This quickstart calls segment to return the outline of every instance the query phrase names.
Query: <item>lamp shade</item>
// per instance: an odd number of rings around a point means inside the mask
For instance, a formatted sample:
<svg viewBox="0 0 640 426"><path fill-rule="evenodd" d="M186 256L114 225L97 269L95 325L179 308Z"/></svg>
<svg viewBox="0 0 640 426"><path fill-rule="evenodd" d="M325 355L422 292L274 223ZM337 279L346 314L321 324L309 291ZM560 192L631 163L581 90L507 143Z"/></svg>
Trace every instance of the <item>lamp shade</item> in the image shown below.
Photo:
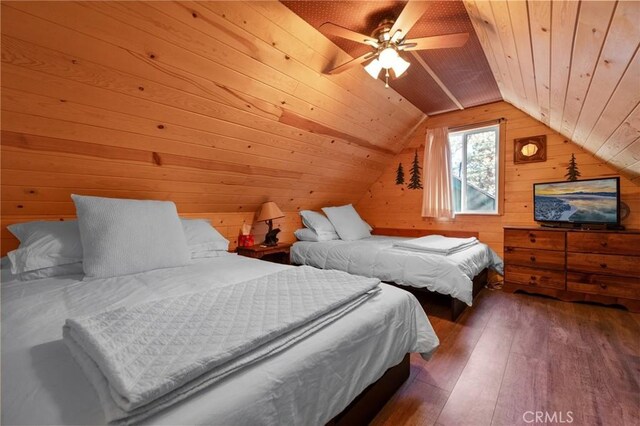
<svg viewBox="0 0 640 426"><path fill-rule="evenodd" d="M379 59L373 59L369 64L364 67L365 71L375 79L377 79L381 70L382 70L382 66L378 60Z"/></svg>
<svg viewBox="0 0 640 426"><path fill-rule="evenodd" d="M407 70L411 64L400 56L397 56L392 67L396 78L400 77Z"/></svg>
<svg viewBox="0 0 640 426"><path fill-rule="evenodd" d="M278 218L284 217L284 214L276 204L275 202L267 202L262 205L260 213L256 221L266 221Z"/></svg>

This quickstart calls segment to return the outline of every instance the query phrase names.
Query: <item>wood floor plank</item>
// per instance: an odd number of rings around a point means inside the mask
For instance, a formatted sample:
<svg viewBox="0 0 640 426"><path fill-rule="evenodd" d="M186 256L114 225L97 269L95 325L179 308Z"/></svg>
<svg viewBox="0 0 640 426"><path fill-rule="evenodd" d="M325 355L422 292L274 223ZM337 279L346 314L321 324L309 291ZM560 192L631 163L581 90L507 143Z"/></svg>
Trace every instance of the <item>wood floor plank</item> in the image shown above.
<svg viewBox="0 0 640 426"><path fill-rule="evenodd" d="M448 337L456 328L456 323L450 320L434 316L429 315L429 319L433 327L436 334L439 338L442 341L448 338Z"/></svg>
<svg viewBox="0 0 640 426"><path fill-rule="evenodd" d="M487 326L479 340L471 356L437 420L437 424L442 426L453 425L490 424L496 404L515 331L514 327L504 324L494 324Z"/></svg>
<svg viewBox="0 0 640 426"><path fill-rule="evenodd" d="M624 321L625 317L624 312L598 307L585 312L588 317L591 326L583 330L584 339L593 342L592 349L588 354L588 366L594 385L598 390L595 400L595 409L599 418L605 418L612 422L615 418L623 419L624 424L640 424L640 348L640 329L635 321Z"/></svg>
<svg viewBox="0 0 640 426"><path fill-rule="evenodd" d="M566 413L570 412L576 423L583 425L598 424L598 419L595 402L596 394L595 383L589 368L589 349L551 341L549 346L550 357L547 363L548 367L547 400L545 411L549 412Z"/></svg>
<svg viewBox="0 0 640 426"><path fill-rule="evenodd" d="M548 347L549 329L551 325L546 304L535 298L530 296L515 294L519 303L517 305L520 309L520 315L517 324L517 329L512 346L511 352L525 355L530 358L542 359L546 359L548 355Z"/></svg>
<svg viewBox="0 0 640 426"><path fill-rule="evenodd" d="M466 312L460 317L454 328L446 339L441 340L441 346L428 364L428 369L424 369L417 379L447 391L453 390L457 381L477 343L491 315L492 302L486 299L483 291L474 302L474 308Z"/></svg>
<svg viewBox="0 0 640 426"><path fill-rule="evenodd" d="M548 418L537 424L614 425L640 425L640 315L609 307L563 302L550 298L485 290L455 324L440 317L430 317L441 340L441 346L429 362L414 353L411 358L411 377L386 405L372 424L377 425L530 425L537 411Z"/></svg>
<svg viewBox="0 0 640 426"><path fill-rule="evenodd" d="M551 322L549 330L549 345L558 344L588 349L592 342L585 342L580 334L581 320L576 317L576 311L574 305L550 299L547 306L548 310L549 318Z"/></svg>
<svg viewBox="0 0 640 426"><path fill-rule="evenodd" d="M531 416L528 412L544 411L546 404L547 382L548 381L546 363L546 359L532 357L519 353L511 352L505 372L491 425L509 426L524 425L530 424Z"/></svg>
<svg viewBox="0 0 640 426"><path fill-rule="evenodd" d="M418 425L425 426L434 424L437 417L447 400L449 394L448 392L428 384L421 381L415 380L408 386L403 386L394 397L382 410L370 425L375 426Z"/></svg>

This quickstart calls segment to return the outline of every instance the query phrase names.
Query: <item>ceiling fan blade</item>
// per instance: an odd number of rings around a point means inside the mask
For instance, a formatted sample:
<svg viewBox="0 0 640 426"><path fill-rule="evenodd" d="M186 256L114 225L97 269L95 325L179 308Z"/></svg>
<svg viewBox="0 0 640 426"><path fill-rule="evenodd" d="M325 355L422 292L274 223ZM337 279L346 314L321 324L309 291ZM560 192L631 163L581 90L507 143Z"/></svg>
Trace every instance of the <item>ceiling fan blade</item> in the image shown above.
<svg viewBox="0 0 640 426"><path fill-rule="evenodd" d="M343 38L357 42L370 45L376 48L378 47L378 41L371 37L355 32L343 27L336 24L330 22L326 22L319 27L327 33Z"/></svg>
<svg viewBox="0 0 640 426"><path fill-rule="evenodd" d="M397 46L397 49L400 51L408 51L412 48L417 46L417 43L402 43L402 44Z"/></svg>
<svg viewBox="0 0 640 426"><path fill-rule="evenodd" d="M368 52L352 60L342 64L326 72L328 74L336 74L345 71L358 65L366 61L376 54L373 52Z"/></svg>
<svg viewBox="0 0 640 426"><path fill-rule="evenodd" d="M469 33L457 33L455 34L427 37L406 40L399 48L404 51L421 50L431 49L450 48L461 47L466 43L469 37Z"/></svg>
<svg viewBox="0 0 640 426"><path fill-rule="evenodd" d="M431 5L431 3L426 1L410 0L406 5L394 23L389 33L391 34L395 34L397 30L402 30L405 37L413 26L418 21Z"/></svg>

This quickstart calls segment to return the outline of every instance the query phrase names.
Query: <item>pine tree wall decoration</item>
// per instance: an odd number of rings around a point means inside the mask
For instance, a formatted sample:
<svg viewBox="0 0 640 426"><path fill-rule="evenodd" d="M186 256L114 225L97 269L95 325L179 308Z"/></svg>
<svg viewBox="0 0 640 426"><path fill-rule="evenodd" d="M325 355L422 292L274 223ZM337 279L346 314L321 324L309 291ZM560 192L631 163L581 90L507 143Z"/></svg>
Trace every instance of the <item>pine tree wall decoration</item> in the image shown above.
<svg viewBox="0 0 640 426"><path fill-rule="evenodd" d="M571 159L568 167L567 168L567 174L566 172L565 176L567 179L567 181L576 181L581 175L578 169L578 167L576 163L575 155L572 153Z"/></svg>
<svg viewBox="0 0 640 426"><path fill-rule="evenodd" d="M407 186L410 189L422 189L423 187L421 183L421 168L419 164L417 149L415 152L414 158L410 172L410 180Z"/></svg>
<svg viewBox="0 0 640 426"><path fill-rule="evenodd" d="M396 177L396 182L395 180L396 185L404 185L405 183L405 177L403 168L402 163L399 163L397 170Z"/></svg>

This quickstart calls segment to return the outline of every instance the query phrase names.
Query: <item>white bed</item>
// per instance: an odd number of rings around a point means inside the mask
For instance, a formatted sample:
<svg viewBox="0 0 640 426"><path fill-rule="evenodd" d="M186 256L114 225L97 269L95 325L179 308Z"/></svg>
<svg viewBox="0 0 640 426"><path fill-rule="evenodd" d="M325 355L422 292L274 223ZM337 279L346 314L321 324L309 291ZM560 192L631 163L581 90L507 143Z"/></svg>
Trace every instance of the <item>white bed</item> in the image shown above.
<svg viewBox="0 0 640 426"><path fill-rule="evenodd" d="M335 240L322 242L296 242L291 249L291 263L311 266L323 269L335 269L362 276L378 278L383 281L420 288L425 288L431 291L451 296L471 306L473 297L473 278L486 268L493 268L501 272L502 260L486 245L481 243L449 256L412 251L392 246L395 242L409 238L374 235L368 238L352 241Z"/></svg>
<svg viewBox="0 0 640 426"><path fill-rule="evenodd" d="M399 363L407 352L419 352L428 357L438 346L438 340L422 309L413 296L398 288L381 284L381 291L366 302L340 319L283 352L252 365L159 414L145 420L149 424L323 424L342 411L357 394L380 377L390 367ZM87 315L122 306L128 306L158 298L205 290L214 286L224 286L269 274L290 267L232 255L201 260L186 267L158 270L135 275L83 282L77 277L59 277L27 282L15 280L6 269L2 268L2 424L103 424L105 419L96 394L62 341L62 326L67 318Z"/></svg>

